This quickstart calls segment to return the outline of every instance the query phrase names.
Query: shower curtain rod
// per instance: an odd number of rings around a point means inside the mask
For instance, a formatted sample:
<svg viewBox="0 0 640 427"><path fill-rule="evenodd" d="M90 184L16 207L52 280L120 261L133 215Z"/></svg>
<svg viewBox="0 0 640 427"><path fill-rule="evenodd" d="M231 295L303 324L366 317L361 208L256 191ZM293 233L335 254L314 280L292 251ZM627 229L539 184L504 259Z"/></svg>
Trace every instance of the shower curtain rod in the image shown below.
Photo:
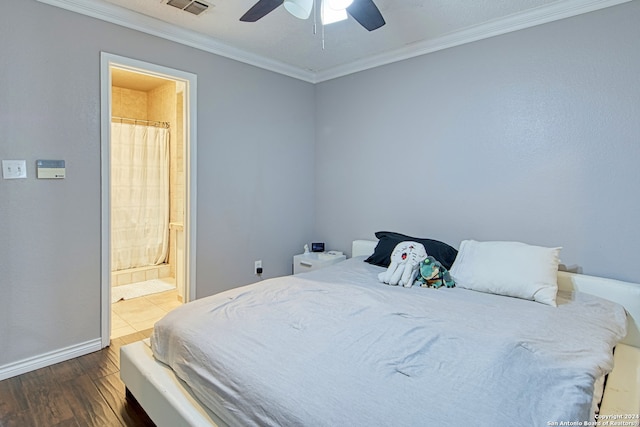
<svg viewBox="0 0 640 427"><path fill-rule="evenodd" d="M123 121L127 121L134 122L134 124L143 123L149 126L159 127L170 128L170 126L169 122L156 121L139 119L127 118L112 116L112 121L120 121L121 124Z"/></svg>

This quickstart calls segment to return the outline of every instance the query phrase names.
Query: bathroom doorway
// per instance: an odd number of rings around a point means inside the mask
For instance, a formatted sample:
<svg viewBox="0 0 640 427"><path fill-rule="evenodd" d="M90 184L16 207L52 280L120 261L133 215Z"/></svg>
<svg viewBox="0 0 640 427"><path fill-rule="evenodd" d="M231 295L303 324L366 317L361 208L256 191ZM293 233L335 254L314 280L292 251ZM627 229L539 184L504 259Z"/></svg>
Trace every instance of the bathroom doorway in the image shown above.
<svg viewBox="0 0 640 427"><path fill-rule="evenodd" d="M195 104L195 76L158 66L102 53L102 83L103 97L102 126L103 138L102 151L103 227L102 284L102 342L105 347L110 339L150 329L156 321L178 305L193 299L196 292L191 273L195 254L194 224L191 220L195 202L195 173L191 159L195 150L194 125L192 108Z"/></svg>

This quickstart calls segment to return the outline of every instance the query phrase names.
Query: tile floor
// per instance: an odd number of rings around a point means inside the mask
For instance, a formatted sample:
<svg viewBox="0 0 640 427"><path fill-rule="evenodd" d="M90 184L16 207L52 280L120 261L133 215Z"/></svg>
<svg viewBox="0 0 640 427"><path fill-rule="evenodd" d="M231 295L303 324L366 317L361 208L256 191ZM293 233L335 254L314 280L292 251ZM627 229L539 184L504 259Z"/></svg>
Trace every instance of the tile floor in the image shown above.
<svg viewBox="0 0 640 427"><path fill-rule="evenodd" d="M113 339L149 329L153 327L154 323L170 311L182 304L178 298L177 290L172 290L154 294L127 300L122 300L112 304L111 321L111 338Z"/></svg>

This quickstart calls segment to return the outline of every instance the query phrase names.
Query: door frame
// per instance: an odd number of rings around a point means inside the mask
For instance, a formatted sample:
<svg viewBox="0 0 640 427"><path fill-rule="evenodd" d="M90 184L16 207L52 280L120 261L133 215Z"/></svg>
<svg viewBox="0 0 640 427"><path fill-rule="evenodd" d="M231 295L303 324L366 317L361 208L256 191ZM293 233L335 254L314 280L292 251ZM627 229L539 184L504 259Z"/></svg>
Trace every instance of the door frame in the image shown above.
<svg viewBox="0 0 640 427"><path fill-rule="evenodd" d="M112 91L111 66L153 76L184 82L186 87L184 96L185 108L184 122L185 138L184 144L185 178L184 234L185 238L185 282L184 302L195 300L196 296L196 203L197 199L196 182L197 175L196 164L197 133L196 112L197 76L191 73L104 52L101 52L100 76L101 112L101 344L103 348L110 344L111 322L111 224L111 190L110 186L111 146L111 131Z"/></svg>

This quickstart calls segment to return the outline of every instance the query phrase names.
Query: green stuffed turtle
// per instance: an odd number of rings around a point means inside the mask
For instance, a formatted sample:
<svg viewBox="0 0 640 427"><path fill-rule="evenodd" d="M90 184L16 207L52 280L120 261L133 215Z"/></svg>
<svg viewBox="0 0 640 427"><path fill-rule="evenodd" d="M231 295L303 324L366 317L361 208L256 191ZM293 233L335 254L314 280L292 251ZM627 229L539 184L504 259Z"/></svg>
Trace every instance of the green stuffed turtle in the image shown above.
<svg viewBox="0 0 640 427"><path fill-rule="evenodd" d="M421 261L418 270L419 272L416 279L416 283L423 287L429 287L438 288L443 287L451 288L455 287L455 283L447 269L443 267L441 263L431 256L428 256L425 260Z"/></svg>

